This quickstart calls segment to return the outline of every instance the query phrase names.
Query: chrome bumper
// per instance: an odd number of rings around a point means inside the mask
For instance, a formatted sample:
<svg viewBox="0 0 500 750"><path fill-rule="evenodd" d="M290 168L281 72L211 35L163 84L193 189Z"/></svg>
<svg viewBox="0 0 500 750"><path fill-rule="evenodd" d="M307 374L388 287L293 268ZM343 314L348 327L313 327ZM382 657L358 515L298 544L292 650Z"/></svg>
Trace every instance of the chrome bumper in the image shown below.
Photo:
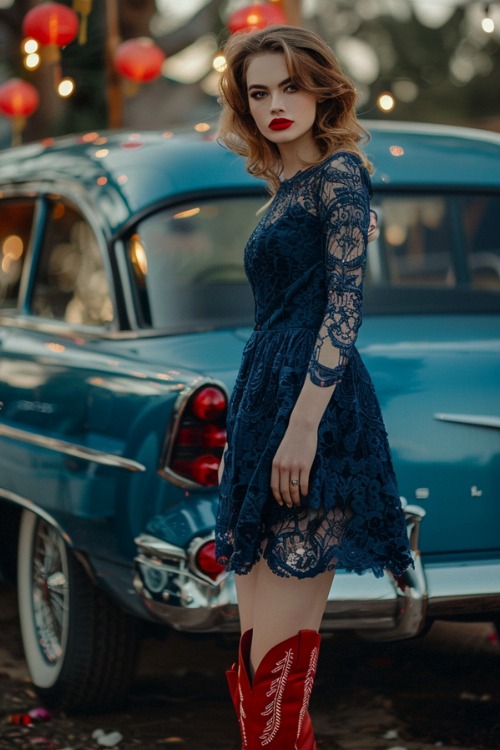
<svg viewBox="0 0 500 750"><path fill-rule="evenodd" d="M425 570L428 592L428 617L433 618L456 618L474 615L479 619L485 620L498 618L500 614L500 561L475 561L464 564L457 563L452 566L445 564L428 564Z"/></svg>
<svg viewBox="0 0 500 750"><path fill-rule="evenodd" d="M138 549L135 565L134 586L148 612L155 618L178 630L188 632L239 632L239 623L234 580L232 574L224 574L214 582L200 574L193 562L196 550L208 537L194 539L188 551L148 535L142 535L135 539ZM339 572L329 596L322 625L323 632L341 629L354 629L365 637L380 640L393 640L411 637L419 633L425 624L427 604L427 587L418 547L419 524L426 512L418 506L403 503L407 522L407 529L416 568L395 579L389 572L382 579Z"/></svg>
<svg viewBox="0 0 500 750"><path fill-rule="evenodd" d="M135 559L134 587L141 598L145 607L152 616L177 630L188 632L238 632L239 625L236 592L233 575L223 573L215 582L200 573L194 564L195 552L201 545L213 537L195 538L187 551L150 535L141 535L135 539L139 553Z"/></svg>

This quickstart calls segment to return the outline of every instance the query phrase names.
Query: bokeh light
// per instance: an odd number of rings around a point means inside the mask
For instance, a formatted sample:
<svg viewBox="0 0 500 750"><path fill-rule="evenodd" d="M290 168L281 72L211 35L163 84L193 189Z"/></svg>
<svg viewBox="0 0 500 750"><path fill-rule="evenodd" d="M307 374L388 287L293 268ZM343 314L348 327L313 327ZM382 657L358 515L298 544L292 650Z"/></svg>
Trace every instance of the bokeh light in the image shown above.
<svg viewBox="0 0 500 750"><path fill-rule="evenodd" d="M378 96L377 101L377 105L381 111L386 112L390 112L394 109L395 105L395 99L393 95L388 92L384 92Z"/></svg>

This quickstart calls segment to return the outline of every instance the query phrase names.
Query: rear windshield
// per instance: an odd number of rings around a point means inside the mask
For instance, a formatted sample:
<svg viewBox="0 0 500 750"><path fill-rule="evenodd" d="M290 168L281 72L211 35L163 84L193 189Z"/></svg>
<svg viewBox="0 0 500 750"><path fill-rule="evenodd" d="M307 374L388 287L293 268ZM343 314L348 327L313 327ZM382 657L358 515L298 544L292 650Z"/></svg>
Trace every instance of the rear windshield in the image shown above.
<svg viewBox="0 0 500 750"><path fill-rule="evenodd" d="M183 329L209 328L252 324L254 312L253 297L243 268L243 252L246 241L259 219L257 214L265 200L262 196L248 195L243 197L227 198L181 205L173 209L158 212L140 223L128 241L128 258L132 271L141 324L145 327Z"/></svg>
<svg viewBox="0 0 500 750"><path fill-rule="evenodd" d="M378 239L369 244L365 292L365 314L410 314L435 312L454 313L500 311L500 195L488 193L450 194L384 193L375 194L372 204L378 215L380 233ZM253 302L243 265L243 250L247 239L259 219L258 213L264 202L262 196L249 195L184 204L156 213L141 221L128 241L128 256L140 321L144 327L188 330L249 324L253 323Z"/></svg>

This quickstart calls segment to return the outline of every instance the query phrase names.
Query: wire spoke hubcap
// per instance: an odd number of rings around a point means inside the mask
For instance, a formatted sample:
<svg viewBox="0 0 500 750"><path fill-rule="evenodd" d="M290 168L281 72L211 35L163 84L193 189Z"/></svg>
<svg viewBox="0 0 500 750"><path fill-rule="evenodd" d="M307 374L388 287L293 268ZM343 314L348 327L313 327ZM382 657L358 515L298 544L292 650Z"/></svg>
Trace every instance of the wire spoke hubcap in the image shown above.
<svg viewBox="0 0 500 750"><path fill-rule="evenodd" d="M63 656L64 630L66 626L69 602L67 558L64 543L57 531L49 526L44 520L38 520L34 541L33 562L33 588L32 592L33 602L33 614L38 643L45 660L52 664Z"/></svg>

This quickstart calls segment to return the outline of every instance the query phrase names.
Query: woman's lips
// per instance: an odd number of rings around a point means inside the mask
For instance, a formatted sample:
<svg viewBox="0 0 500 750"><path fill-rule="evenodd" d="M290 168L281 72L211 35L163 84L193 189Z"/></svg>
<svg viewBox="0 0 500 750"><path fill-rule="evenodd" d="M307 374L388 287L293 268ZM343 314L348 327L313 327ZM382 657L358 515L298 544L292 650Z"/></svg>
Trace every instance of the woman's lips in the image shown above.
<svg viewBox="0 0 500 750"><path fill-rule="evenodd" d="M283 130L289 128L293 123L293 121L282 118L277 118L270 121L269 128L273 130Z"/></svg>

